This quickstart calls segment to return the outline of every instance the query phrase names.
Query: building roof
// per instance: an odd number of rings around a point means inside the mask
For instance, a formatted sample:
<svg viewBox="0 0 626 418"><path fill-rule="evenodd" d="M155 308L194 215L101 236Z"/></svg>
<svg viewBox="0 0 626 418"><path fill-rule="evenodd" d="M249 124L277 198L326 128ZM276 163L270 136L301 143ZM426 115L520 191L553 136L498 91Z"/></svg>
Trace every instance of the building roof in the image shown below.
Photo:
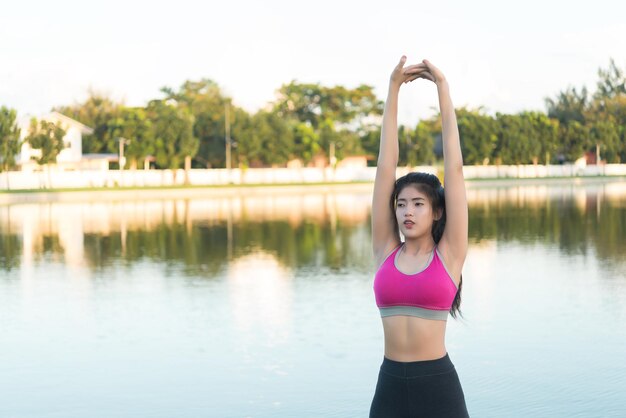
<svg viewBox="0 0 626 418"><path fill-rule="evenodd" d="M93 134L93 129L73 119L58 112L54 111L41 118L44 119L55 119L71 126L78 128L81 132L81 134Z"/></svg>
<svg viewBox="0 0 626 418"><path fill-rule="evenodd" d="M55 122L60 122L64 125L69 126L76 128L83 134L93 134L93 129L73 119L58 112L54 111L44 115L42 115L39 117L34 117L38 120L43 120ZM27 135L30 127L30 123L33 117L34 116L26 114L28 115L21 115L18 119L18 125L22 130L22 135L25 136Z"/></svg>

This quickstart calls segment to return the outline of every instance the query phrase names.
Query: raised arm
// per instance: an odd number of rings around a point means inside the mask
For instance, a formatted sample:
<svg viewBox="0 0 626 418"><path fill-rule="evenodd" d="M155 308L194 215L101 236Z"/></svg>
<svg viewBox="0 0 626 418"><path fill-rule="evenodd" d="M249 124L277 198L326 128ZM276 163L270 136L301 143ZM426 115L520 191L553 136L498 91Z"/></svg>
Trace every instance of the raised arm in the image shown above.
<svg viewBox="0 0 626 418"><path fill-rule="evenodd" d="M444 165L444 189L446 208L446 225L439 246L442 247L442 252L449 252L449 258L462 265L467 253L468 243L468 208L463 171L463 162L458 127L455 112L450 95L448 82L442 72L429 61L425 59L423 62L432 76L431 80L437 85L439 103L442 121L442 130ZM407 67L406 73L412 73L411 69Z"/></svg>
<svg viewBox="0 0 626 418"><path fill-rule="evenodd" d="M396 169L399 155L397 113L399 89L404 82L411 81L427 71L425 64L414 65L414 70L410 75L404 73L404 65L407 57L402 57L390 76L387 99L385 103L381 132L380 146L375 179L372 207L372 231L373 237L372 242L373 252L379 266L387 254L400 243L399 231L395 221L395 217L391 207L390 201L394 186Z"/></svg>

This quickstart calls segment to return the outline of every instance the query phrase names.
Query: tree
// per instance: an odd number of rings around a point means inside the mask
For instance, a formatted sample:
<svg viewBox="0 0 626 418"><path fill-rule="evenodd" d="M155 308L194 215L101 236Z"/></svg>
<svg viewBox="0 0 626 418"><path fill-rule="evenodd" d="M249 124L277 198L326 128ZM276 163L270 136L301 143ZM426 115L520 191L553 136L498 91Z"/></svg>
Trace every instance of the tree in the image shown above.
<svg viewBox="0 0 626 418"><path fill-rule="evenodd" d="M197 154L197 160L207 167L226 167L225 146L225 107L229 105L229 121L233 132L241 129L236 125L244 121L240 119L243 111L232 104L232 99L224 95L217 83L209 79L202 79L198 81L185 81L177 92L167 86L160 90L166 95L166 99L172 99L176 101L178 107L185 107L193 117L193 134L199 141L199 148Z"/></svg>
<svg viewBox="0 0 626 418"><path fill-rule="evenodd" d="M109 122L116 117L123 103L115 101L104 94L89 90L87 99L82 103L78 103L71 106L60 106L52 109L74 119L93 129L93 133L82 137L82 149L84 153L100 153L115 150L115 139L110 137Z"/></svg>
<svg viewBox="0 0 626 418"><path fill-rule="evenodd" d="M149 155L155 152L154 139L154 133L152 129L152 123L148 117L144 108L137 108L121 107L114 118L110 119L108 123L108 129L106 137L110 139L108 143L108 150L115 153L118 145L119 138L124 138L130 141L125 151L125 156L130 162L131 169L136 169L138 161L144 160Z"/></svg>
<svg viewBox="0 0 626 418"><path fill-rule="evenodd" d="M530 161L529 145L527 142L527 132L523 132L522 117L518 115L503 114L497 113L496 118L498 122L498 143L495 150L495 156L501 159L503 164L522 164Z"/></svg>
<svg viewBox="0 0 626 418"><path fill-rule="evenodd" d="M319 134L315 131L310 123L297 121L291 121L291 129L293 133L294 146L293 151L294 156L302 158L304 165L312 161L314 156L321 152L321 148Z"/></svg>
<svg viewBox="0 0 626 418"><path fill-rule="evenodd" d="M364 147L360 146L363 140L371 143L372 129L372 120L379 118L382 114L383 104L374 94L373 87L366 85L361 85L353 89L349 89L342 86L326 87L319 84L303 84L293 81L288 84L284 84L278 91L273 111L283 118L293 120L292 126L295 140L307 144L305 149L306 155L305 160L310 160L314 154L321 153L328 155L333 148L339 158L365 152L372 152L370 143Z"/></svg>
<svg viewBox="0 0 626 418"><path fill-rule="evenodd" d="M337 160L341 160L349 156L356 155L362 155L364 151L360 143L360 138L357 132L347 129L343 129L338 131L336 135L335 150L335 156Z"/></svg>
<svg viewBox="0 0 626 418"><path fill-rule="evenodd" d="M250 118L249 124L241 134L238 149L240 163L246 166L277 165L286 163L293 152L293 131L288 121L281 118L276 114L268 111L261 110Z"/></svg>
<svg viewBox="0 0 626 418"><path fill-rule="evenodd" d="M615 61L611 59L608 69L598 69L599 78L592 108L590 112L590 132L596 144L596 151L601 154L603 149L605 160L612 162L626 162L626 72L616 66Z"/></svg>
<svg viewBox="0 0 626 418"><path fill-rule="evenodd" d="M597 90L594 96L596 100L610 99L620 95L626 95L626 73L616 66L614 59L611 58L608 69L599 69L598 72L599 80L597 84Z"/></svg>
<svg viewBox="0 0 626 418"><path fill-rule="evenodd" d="M482 113L482 109L472 110L461 108L456 110L459 133L461 143L463 158L465 164L488 164L491 159L498 139L496 132L497 125L495 120L491 117Z"/></svg>
<svg viewBox="0 0 626 418"><path fill-rule="evenodd" d="M194 157L198 150L199 143L197 138L193 134L193 119L186 108L182 108L176 107L175 103L170 101L154 100L149 103L146 111L151 123L156 155L156 163L163 168L174 170L174 179L176 179L176 171L184 161L185 157ZM188 173L185 169L185 183L188 183Z"/></svg>
<svg viewBox="0 0 626 418"><path fill-rule="evenodd" d="M590 140L592 144L595 144L597 155L610 163L617 163L621 162L620 153L623 145L620 136L618 127L611 121L604 121L600 120L590 124L589 129Z"/></svg>
<svg viewBox="0 0 626 418"><path fill-rule="evenodd" d="M431 120L424 120L419 122L411 136L414 145L413 146L415 162L414 165L424 164L425 165L434 164L436 160L434 149L435 138L438 132L437 128L440 124L439 120Z"/></svg>
<svg viewBox="0 0 626 418"><path fill-rule="evenodd" d="M32 118L29 131L29 135L24 140L29 143L32 148L40 151L39 157L32 156L31 158L36 161L38 165L45 165L48 173L48 187L51 187L50 164L55 162L58 155L65 147L63 139L66 133L60 123L58 124L42 120L38 123L36 118Z"/></svg>
<svg viewBox="0 0 626 418"><path fill-rule="evenodd" d="M576 120L572 120L564 124L561 124L559 135L561 139L561 145L558 149L567 161L577 161L590 146L589 139L589 128Z"/></svg>
<svg viewBox="0 0 626 418"><path fill-rule="evenodd" d="M7 188L10 189L9 178L8 171L15 167L16 162L14 157L19 153L22 142L20 139L20 130L16 123L16 111L3 106L0 109L0 172L6 172L6 178Z"/></svg>
<svg viewBox="0 0 626 418"><path fill-rule="evenodd" d="M534 133L538 136L540 145L538 155L533 155L533 162L537 163L541 157L545 164L550 164L552 159L555 155L559 145L558 141L559 121L555 119L550 118L545 114L537 112L532 112L527 115L529 115L534 128Z"/></svg>
<svg viewBox="0 0 626 418"><path fill-rule="evenodd" d="M302 122L309 122L316 130L325 120L330 119L337 123L348 124L375 115L382 115L383 103L375 95L372 86L361 85L353 89L348 89L342 86L326 87L319 84L299 84L295 80L288 84L284 84L278 91L274 110L284 117L293 117Z"/></svg>
<svg viewBox="0 0 626 418"><path fill-rule="evenodd" d="M521 112L518 116L520 119L520 127L522 135L521 139L524 143L523 151L525 153L519 157L522 163L529 163L538 164L540 158L545 157L549 158L550 152L553 148L556 136L551 136L552 131L550 126L553 126L544 114L537 112Z"/></svg>
<svg viewBox="0 0 626 418"><path fill-rule="evenodd" d="M598 76L597 89L590 100L585 86L579 91L575 88L569 88L560 94L555 100L546 99L546 104L548 108L548 116L559 120L558 136L563 140L560 150L571 160L579 158L582 153L595 146L596 152L604 155L607 161L625 161L626 154L626 73L616 66L615 62L612 58L607 69L598 69Z"/></svg>
<svg viewBox="0 0 626 418"><path fill-rule="evenodd" d="M434 148L435 132L433 129L433 120L424 120L419 122L413 130L403 125L398 128L399 159L398 164L410 167L425 164L430 164L435 162Z"/></svg>
<svg viewBox="0 0 626 418"><path fill-rule="evenodd" d="M318 130L320 147L321 151L320 154L325 154L328 158L329 164L334 166L336 162L336 145L339 139L339 135L335 128L335 123L333 119L328 117L321 121ZM335 154L331 155L331 147L335 149L334 150Z"/></svg>
<svg viewBox="0 0 626 418"><path fill-rule="evenodd" d="M587 89L583 86L579 92L575 87L571 87L559 93L556 99L545 98L545 102L548 110L548 117L556 119L561 123L566 123L573 120L581 123L585 123L585 115L589 109L590 105L589 95Z"/></svg>

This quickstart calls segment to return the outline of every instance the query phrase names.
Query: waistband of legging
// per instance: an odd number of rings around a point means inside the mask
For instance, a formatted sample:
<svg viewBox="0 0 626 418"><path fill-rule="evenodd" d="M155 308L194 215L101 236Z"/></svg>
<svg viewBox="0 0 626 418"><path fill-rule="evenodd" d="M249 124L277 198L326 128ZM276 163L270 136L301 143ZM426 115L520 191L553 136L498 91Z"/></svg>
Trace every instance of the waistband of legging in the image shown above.
<svg viewBox="0 0 626 418"><path fill-rule="evenodd" d="M403 362L392 360L384 356L382 361L381 370L389 374L401 377L417 377L427 375L446 373L454 369L454 366L447 352L444 357L438 359L407 362Z"/></svg>

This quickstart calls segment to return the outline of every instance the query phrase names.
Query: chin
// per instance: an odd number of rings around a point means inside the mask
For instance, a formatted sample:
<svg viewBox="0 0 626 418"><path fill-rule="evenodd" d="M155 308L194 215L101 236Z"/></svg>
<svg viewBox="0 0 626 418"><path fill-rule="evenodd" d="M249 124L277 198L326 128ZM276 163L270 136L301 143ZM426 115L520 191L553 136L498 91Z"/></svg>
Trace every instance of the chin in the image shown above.
<svg viewBox="0 0 626 418"><path fill-rule="evenodd" d="M408 239L417 238L423 235L424 233L420 231L414 229L412 230L401 230L402 234Z"/></svg>

